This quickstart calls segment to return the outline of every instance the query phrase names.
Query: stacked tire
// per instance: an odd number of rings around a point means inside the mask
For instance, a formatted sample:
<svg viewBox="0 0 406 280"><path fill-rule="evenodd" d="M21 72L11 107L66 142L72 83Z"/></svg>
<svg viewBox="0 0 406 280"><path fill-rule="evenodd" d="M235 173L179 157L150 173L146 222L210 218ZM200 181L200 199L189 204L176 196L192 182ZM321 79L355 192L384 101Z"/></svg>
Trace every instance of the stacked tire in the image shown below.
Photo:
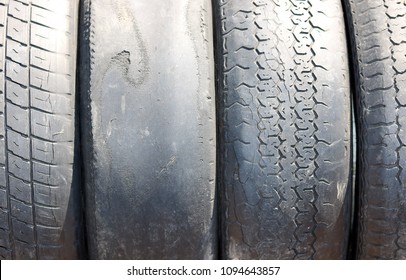
<svg viewBox="0 0 406 280"><path fill-rule="evenodd" d="M340 1L220 1L217 12L219 31L218 44L219 85L220 153L221 199L223 254L224 258L305 259L345 258L348 241L350 205L348 184L350 165L350 91L344 23Z"/></svg>
<svg viewBox="0 0 406 280"><path fill-rule="evenodd" d="M76 102L76 63L77 29L79 1L61 0L63 1L29 0L24 1L2 0L0 4L0 91L0 257L6 259L65 259L82 258L84 251L83 228L81 209L81 195L78 132L78 124Z"/></svg>
<svg viewBox="0 0 406 280"><path fill-rule="evenodd" d="M83 132L84 138L86 209L89 254L90 258L123 259L172 259L217 258L216 217L214 211L216 151L216 127L214 85L214 68L210 1L202 0L190 2L185 0L169 1L154 0L128 1L104 0L86 3L85 13L89 14L89 35L82 51L85 66L81 85L85 93L81 95ZM159 20L151 21L150 17L154 12L161 15ZM110 44L117 39L119 44Z"/></svg>
<svg viewBox="0 0 406 280"><path fill-rule="evenodd" d="M362 259L406 259L406 174L404 168L406 161L406 153L404 127L406 123L405 105L406 97L406 39L405 35L406 21L406 3L402 1L348 1L346 6L349 22L352 47L352 61L354 69L356 119L358 131L358 170L356 230L356 257Z"/></svg>
<svg viewBox="0 0 406 280"><path fill-rule="evenodd" d="M0 259L375 259L406 259L406 208L404 140L406 72L406 2L398 0L253 0L167 0L97 0L0 0L0 148Z"/></svg>

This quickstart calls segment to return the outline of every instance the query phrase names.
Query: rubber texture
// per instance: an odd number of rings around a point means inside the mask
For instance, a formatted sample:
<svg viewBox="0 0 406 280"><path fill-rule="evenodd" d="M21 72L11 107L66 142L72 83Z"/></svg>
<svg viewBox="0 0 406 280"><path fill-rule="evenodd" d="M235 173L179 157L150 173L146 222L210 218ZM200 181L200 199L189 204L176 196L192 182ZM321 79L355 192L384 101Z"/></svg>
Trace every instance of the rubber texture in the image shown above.
<svg viewBox="0 0 406 280"><path fill-rule="evenodd" d="M253 1L233 0L215 1L217 34L216 53L219 80L218 89L220 163L219 167L222 237L222 258L229 259L341 259L346 257L350 222L350 189L349 185L351 145L350 140L350 95L349 74L344 19L340 1L258 0Z"/></svg>
<svg viewBox="0 0 406 280"><path fill-rule="evenodd" d="M75 259L83 256L82 230L80 200L80 165L77 164L79 155L76 144L78 140L75 134L75 95L78 1L24 0L15 1L0 0L0 171L0 259Z"/></svg>
<svg viewBox="0 0 406 280"><path fill-rule="evenodd" d="M403 128L406 124L406 2L377 0L369 1L345 0L352 43L352 49L356 90L355 102L356 106L358 137L358 157L359 161L357 203L357 238L356 259L406 259L406 146L406 136Z"/></svg>
<svg viewBox="0 0 406 280"><path fill-rule="evenodd" d="M83 63L81 67L81 91L84 162L86 189L86 208L89 257L95 259L211 259L217 257L217 222L215 217L216 129L214 86L214 69L211 0L173 0L169 1L151 0L128 1L101 0L84 2L83 42L81 48Z"/></svg>

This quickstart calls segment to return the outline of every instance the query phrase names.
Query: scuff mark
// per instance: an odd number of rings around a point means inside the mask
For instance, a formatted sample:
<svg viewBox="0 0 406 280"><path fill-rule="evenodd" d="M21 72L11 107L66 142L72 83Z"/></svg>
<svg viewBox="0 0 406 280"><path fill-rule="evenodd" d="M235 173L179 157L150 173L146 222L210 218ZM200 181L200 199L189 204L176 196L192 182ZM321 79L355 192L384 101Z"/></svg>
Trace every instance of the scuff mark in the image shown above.
<svg viewBox="0 0 406 280"><path fill-rule="evenodd" d="M131 63L131 54L128 50L124 50L122 51L111 58L111 65L113 65L120 69L123 74L125 79L132 85L135 86L138 84L136 80L129 74L129 70Z"/></svg>
<svg viewBox="0 0 406 280"><path fill-rule="evenodd" d="M134 69L132 75L128 75L129 69L131 62L130 53L127 49L120 53L116 55L121 55L124 51L124 56L128 55L126 75L128 77L134 77L130 80L131 84L139 86L144 83L150 72L149 65L149 58L146 46L141 33L139 29L135 18L133 14L129 12L129 9L123 8L130 6L129 1L125 0L126 3L120 3L120 4L113 0L113 6L118 16L118 20L123 24L127 25L130 23L133 30L136 36L137 37L133 39L136 46L137 53L135 58L133 57L134 62L132 66Z"/></svg>
<svg viewBox="0 0 406 280"><path fill-rule="evenodd" d="M110 137L112 133L113 126L113 122L117 120L118 119L114 118L110 120L107 127L107 137Z"/></svg>
<svg viewBox="0 0 406 280"><path fill-rule="evenodd" d="M338 182L337 185L337 200L341 203L343 203L347 184L345 183Z"/></svg>
<svg viewBox="0 0 406 280"><path fill-rule="evenodd" d="M120 106L121 108L121 112L124 114L126 110L126 96L125 94L121 96L121 102Z"/></svg>
<svg viewBox="0 0 406 280"><path fill-rule="evenodd" d="M172 156L168 162L160 171L158 175L159 176L161 176L162 173L166 173L171 166L173 166L176 161L176 156L174 156L176 155Z"/></svg>

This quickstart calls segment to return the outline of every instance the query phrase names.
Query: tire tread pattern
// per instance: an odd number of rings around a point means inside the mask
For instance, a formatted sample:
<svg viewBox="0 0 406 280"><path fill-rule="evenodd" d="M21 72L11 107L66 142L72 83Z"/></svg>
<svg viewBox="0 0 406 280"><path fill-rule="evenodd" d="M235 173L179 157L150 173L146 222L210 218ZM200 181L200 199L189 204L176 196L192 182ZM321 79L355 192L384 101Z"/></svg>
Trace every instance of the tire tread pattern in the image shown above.
<svg viewBox="0 0 406 280"><path fill-rule="evenodd" d="M361 259L406 259L406 191L405 187L406 179L406 157L405 136L403 127L406 123L406 93L406 32L406 1L400 1L379 0L367 1L351 0L346 2L346 8L350 14L349 21L353 43L353 54L355 63L356 95L359 135L359 156L360 164L359 179L358 234L356 258Z"/></svg>
<svg viewBox="0 0 406 280"><path fill-rule="evenodd" d="M76 255L63 255L64 245L64 238L69 239L63 229L72 181L74 149L74 106L75 78L74 67L76 52L71 46L71 42L76 32L72 32L74 27L73 18L74 6L67 1L13 0L1 0L0 5L0 86L0 161L0 259L41 259L72 258ZM55 29L56 22L62 24Z"/></svg>
<svg viewBox="0 0 406 280"><path fill-rule="evenodd" d="M349 107L349 78L342 11L339 0L328 4L322 1L271 1L265 0L247 1L229 0L221 1L217 12L221 29L218 39L221 65L219 86L222 94L219 105L224 111L220 116L220 125L225 129L221 136L222 155L221 163L223 214L223 253L225 258L298 259L345 258L349 222L348 215L348 181L350 148ZM328 39L335 36L339 44L331 43Z"/></svg>

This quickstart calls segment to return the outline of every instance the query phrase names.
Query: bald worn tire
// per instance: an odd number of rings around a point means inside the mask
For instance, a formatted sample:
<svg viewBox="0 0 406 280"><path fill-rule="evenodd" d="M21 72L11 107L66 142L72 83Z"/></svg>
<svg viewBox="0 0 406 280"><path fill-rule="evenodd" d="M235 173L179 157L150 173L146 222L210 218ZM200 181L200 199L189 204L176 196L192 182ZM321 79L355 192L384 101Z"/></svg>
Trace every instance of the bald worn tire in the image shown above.
<svg viewBox="0 0 406 280"><path fill-rule="evenodd" d="M358 135L358 185L356 215L357 226L356 259L406 259L406 136L405 132L406 118L406 2L400 1L372 0L374 1L346 0L346 10L352 45L352 60L354 64L354 72L356 91L355 102L356 108Z"/></svg>
<svg viewBox="0 0 406 280"><path fill-rule="evenodd" d="M81 76L83 143L85 162L87 232L90 258L105 259L211 259L217 257L216 221L214 211L216 153L213 40L211 22L211 0L188 1L184 0L141 0L137 1L115 0L84 1L84 42L81 48L83 60Z"/></svg>
<svg viewBox="0 0 406 280"><path fill-rule="evenodd" d="M222 257L228 259L341 259L346 257L350 220L350 189L348 185L350 165L350 100L349 79L344 18L340 1L259 0L255 1L231 0L216 1L217 58L219 89L218 101L220 128L220 193L222 225Z"/></svg>
<svg viewBox="0 0 406 280"><path fill-rule="evenodd" d="M0 0L0 236L0 259L74 259L83 257L83 227L81 215L80 180L80 163L77 143L78 139L75 122L76 111L75 97L78 1L24 0L25 1Z"/></svg>

